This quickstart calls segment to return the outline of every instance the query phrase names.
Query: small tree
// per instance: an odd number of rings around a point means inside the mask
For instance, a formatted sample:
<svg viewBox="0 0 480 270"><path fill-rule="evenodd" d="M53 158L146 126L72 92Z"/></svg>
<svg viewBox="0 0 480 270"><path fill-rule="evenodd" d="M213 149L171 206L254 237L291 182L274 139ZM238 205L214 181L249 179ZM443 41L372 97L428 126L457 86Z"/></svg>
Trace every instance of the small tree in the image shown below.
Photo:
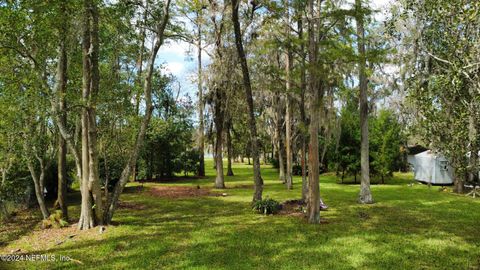
<svg viewBox="0 0 480 270"><path fill-rule="evenodd" d="M376 117L372 119L370 127L372 132L370 138L372 147L371 152L371 162L372 172L380 177L382 184L385 182L385 178L393 175L393 171L399 168L401 157L400 146L402 142L402 129L394 113L391 110L381 109Z"/></svg>

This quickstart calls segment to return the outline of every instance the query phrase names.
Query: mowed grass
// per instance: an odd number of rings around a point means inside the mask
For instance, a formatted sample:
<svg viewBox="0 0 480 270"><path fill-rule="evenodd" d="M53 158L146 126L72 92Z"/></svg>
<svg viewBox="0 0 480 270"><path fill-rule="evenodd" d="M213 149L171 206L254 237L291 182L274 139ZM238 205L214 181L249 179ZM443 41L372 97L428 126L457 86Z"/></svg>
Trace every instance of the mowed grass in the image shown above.
<svg viewBox="0 0 480 270"><path fill-rule="evenodd" d="M18 240L9 243L0 253L19 248L28 253L63 255L76 260L67 262L27 262L2 264L7 269L163 269L480 269L480 200L439 191L438 187L429 188L423 185L408 186L412 178L410 174L398 174L384 185L372 185L372 191L376 203L372 205L360 205L356 202L359 185L339 185L335 176L329 173L320 177L322 198L331 207L320 215L329 223L318 225L312 225L297 217L283 216L262 216L251 211L250 204L253 192L252 166L234 163L234 177L226 177L227 197L215 197L211 196L174 199L155 197L148 192L151 187L169 185L212 187L214 178L213 163L210 159L206 166L208 179L181 181L167 184L147 183L141 191L122 194L121 201L143 205L144 209L121 209L116 212L114 220L117 225L109 227L104 234L99 235L96 230L84 237L76 237L60 245L45 243L34 249L30 242L33 233L27 233ZM264 196L281 201L301 198L301 179L295 176L294 189L289 191L278 179L277 170L264 165L261 172L265 181ZM78 214L78 206L70 206L72 215ZM139 184L133 183L128 186L135 186Z"/></svg>

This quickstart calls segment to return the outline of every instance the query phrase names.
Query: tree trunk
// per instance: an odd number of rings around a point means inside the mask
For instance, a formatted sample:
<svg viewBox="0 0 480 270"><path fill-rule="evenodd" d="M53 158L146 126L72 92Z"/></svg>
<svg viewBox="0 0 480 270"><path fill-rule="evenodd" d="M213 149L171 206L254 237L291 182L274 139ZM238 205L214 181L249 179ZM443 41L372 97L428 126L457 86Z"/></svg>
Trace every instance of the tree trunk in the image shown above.
<svg viewBox="0 0 480 270"><path fill-rule="evenodd" d="M293 187L292 169L293 165L292 138L292 112L291 89L291 80L290 75L293 64L293 56L291 52L290 45L290 27L289 4L289 0L285 0L285 5L286 23L285 27L286 33L287 49L285 57L285 61L286 93L286 111L285 115L286 135L285 143L286 149L286 168L285 181L288 189L292 189Z"/></svg>
<svg viewBox="0 0 480 270"><path fill-rule="evenodd" d="M454 190L455 192L460 194L464 193L464 180L460 177L456 176L454 182Z"/></svg>
<svg viewBox="0 0 480 270"><path fill-rule="evenodd" d="M309 155L308 191L307 208L307 218L309 223L316 224L320 224L320 199L319 176L319 155L318 146L319 119L321 100L323 95L322 86L318 84L315 65L317 62L317 45L315 38L316 26L314 0L308 0L308 13L309 19L308 32L309 50L308 54L309 58L309 70L308 89L311 94L311 100L309 106L310 119L309 132L310 138L308 155Z"/></svg>
<svg viewBox="0 0 480 270"><path fill-rule="evenodd" d="M225 188L224 180L223 167L223 140L224 112L222 108L222 102L223 96L221 92L222 90L217 87L215 90L215 100L214 109L215 113L214 117L216 133L216 142L215 146L216 158L215 156L216 171L215 188L221 189Z"/></svg>
<svg viewBox="0 0 480 270"><path fill-rule="evenodd" d="M81 117L82 127L82 134L81 138L82 144L82 178L80 183L81 185L81 193L82 197L81 204L81 211L80 218L78 224L78 229L83 230L87 230L95 226L93 217L92 208L92 202L90 194L89 183L90 170L89 161L88 133L88 113L87 108L83 108Z"/></svg>
<svg viewBox="0 0 480 270"><path fill-rule="evenodd" d="M213 169L217 170L216 169L216 143L215 139L212 138L212 142L213 156L214 161L215 161L213 165Z"/></svg>
<svg viewBox="0 0 480 270"><path fill-rule="evenodd" d="M370 189L369 162L369 147L368 114L368 97L367 99L368 84L366 74L366 61L364 23L364 17L361 4L361 0L357 0L355 1L357 20L357 27L358 49L360 58L359 63L359 76L360 98L360 117L361 139L361 184L359 198L359 203L366 204L370 204L374 202Z"/></svg>
<svg viewBox="0 0 480 270"><path fill-rule="evenodd" d="M109 202L109 191L108 189L110 177L109 169L107 156L106 149L104 149L103 157L104 159L104 166L105 176L104 187L104 191L105 201Z"/></svg>
<svg viewBox="0 0 480 270"><path fill-rule="evenodd" d="M204 106L203 95L202 60L202 49L201 22L199 18L197 24L198 30L198 37L197 35L198 41L197 46L198 54L197 59L198 57L198 74L197 78L198 82L198 111L199 117L198 138L199 155L200 153L199 160L198 176L205 176L204 150L205 145L204 132ZM201 11L196 14L198 19Z"/></svg>
<svg viewBox="0 0 480 270"><path fill-rule="evenodd" d="M59 137L58 140L58 173L57 194L57 198L56 203L59 207L62 212L62 216L64 220L68 221L68 208L66 203L67 187L67 177L66 158L67 150L66 146L66 142L63 138Z"/></svg>
<svg viewBox="0 0 480 270"><path fill-rule="evenodd" d="M84 5L85 15L83 28L83 42L82 46L83 54L83 76L82 99L84 106L81 117L82 129L82 174L81 191L82 195L81 214L78 226L79 230L86 230L95 226L96 224L103 225L103 205L98 173L98 154L96 145L97 143L96 116L95 109L97 96L99 88L99 68L98 64L99 52L98 27L98 12L96 4L91 0L85 0Z"/></svg>
<svg viewBox="0 0 480 270"><path fill-rule="evenodd" d="M45 190L45 173L46 167L41 165L40 172L40 174L38 182L39 190L35 186L35 192L37 195L38 205L39 205L42 212L43 219L47 219L50 214L48 211L47 206L45 202L43 191Z"/></svg>
<svg viewBox="0 0 480 270"><path fill-rule="evenodd" d="M93 196L94 206L95 222L99 225L103 225L103 212L104 208L103 206L101 189L99 175L97 140L96 113L96 101L99 90L100 75L99 68L99 26L98 9L96 5L92 3L91 13L92 23L91 45L93 49L91 55L91 94L88 112L88 123L89 163L89 189Z"/></svg>
<svg viewBox="0 0 480 270"><path fill-rule="evenodd" d="M57 117L63 127L67 125L66 104L65 99L67 83L67 58L66 41L67 29L65 19L63 24L60 29L59 55L57 71L59 97L58 104L58 110L61 114ZM68 221L68 208L66 203L67 183L67 170L66 166L67 144L66 140L62 136L58 136L58 172L57 195L57 199L56 203L62 211L62 215L64 220ZM60 15L64 20L66 15L65 5L62 1L61 11Z"/></svg>
<svg viewBox="0 0 480 270"><path fill-rule="evenodd" d="M308 181L306 164L307 162L307 146L306 139L304 136L302 139L301 159L301 164L302 184L302 201L306 202L307 201L308 187Z"/></svg>
<svg viewBox="0 0 480 270"><path fill-rule="evenodd" d="M144 55L144 51L146 35L147 17L148 11L149 1L142 1L145 6L143 16L143 21L141 21L140 30L140 48L137 62L136 67L137 71L136 78L136 84L139 89L141 87L142 79L143 67ZM136 115L139 115L140 103L141 95L140 97L141 92L137 91L135 94L135 109ZM132 169L132 174L134 183L136 181L137 171L137 162L136 162Z"/></svg>
<svg viewBox="0 0 480 270"><path fill-rule="evenodd" d="M227 138L227 159L228 157L227 164L227 176L234 176L233 170L232 167L232 154L233 150L231 134L231 117L227 122L226 132Z"/></svg>
<svg viewBox="0 0 480 270"><path fill-rule="evenodd" d="M277 141L277 152L278 156L279 172L279 180L283 182L281 183L286 183L285 166L283 153L284 147L283 141L282 120L282 115L281 102L279 93L275 93L274 106L275 106L276 114L276 122L275 137Z"/></svg>
<svg viewBox="0 0 480 270"><path fill-rule="evenodd" d="M50 99L55 123L56 123L61 138L59 144L60 145L64 144L70 151L74 158L77 172L77 177L81 182L81 158L75 142L76 131L73 136L68 131L66 125L66 108L65 100L67 81L67 52L66 45L67 27L66 25L68 21L65 6L66 2L62 2L61 10L59 15L62 19L63 23L59 30L60 35L59 46L59 53L56 74L55 86L53 88L54 98ZM59 178L59 185L58 189L60 193L64 190L63 194L59 194L57 198L65 218L68 216L66 210L65 199L66 191L59 187L65 185L62 181L66 181L66 175L64 175L63 179ZM62 163L60 159L64 156L61 152L66 150L59 151L59 165ZM59 173L63 170L59 168ZM63 198L63 204L62 201L62 196Z"/></svg>
<svg viewBox="0 0 480 270"><path fill-rule="evenodd" d="M119 197L128 181L128 179L136 162L140 148L143 144L145 136L151 117L153 109L152 102L152 82L155 60L159 49L164 41L164 32L169 19L170 4L172 0L166 0L164 7L163 17L157 26L156 31L156 40L148 60L148 65L144 83L145 109L145 114L134 145L131 151L126 165L123 170L119 180L116 185L110 200L107 204L107 209L104 213L104 222L108 224L111 222L114 213L118 204Z"/></svg>
<svg viewBox="0 0 480 270"><path fill-rule="evenodd" d="M223 167L223 160L222 147L222 143L220 140L216 145L216 150L217 152L215 161L216 163L216 173L215 184L215 188L221 189L225 188L224 180ZM221 135L222 131L217 131L217 139L222 136Z"/></svg>
<svg viewBox="0 0 480 270"><path fill-rule="evenodd" d="M98 171L98 154L96 146L97 142L96 137L97 132L96 130L95 115L95 111L92 107L89 111L89 126L88 130L89 132L88 136L89 150L89 189L93 197L94 202L94 206L95 221L97 225L103 225L103 208L102 195L99 176Z"/></svg>
<svg viewBox="0 0 480 270"><path fill-rule="evenodd" d="M27 161L27 165L32 177L34 184L35 193L39 207L41 211L43 219L47 219L50 215L44 199L44 192L45 170L45 166L41 160L40 163L40 173L38 176L31 161Z"/></svg>
<svg viewBox="0 0 480 270"><path fill-rule="evenodd" d="M3 169L1 170L2 174L2 179L1 186L2 186L6 185L7 173L8 169Z"/></svg>
<svg viewBox="0 0 480 270"><path fill-rule="evenodd" d="M309 157L308 189L308 194L307 196L308 200L307 211L309 223L320 224L320 201L319 178L319 163L318 142L319 120L319 108L321 103L320 99L320 90L316 88L309 88L313 91L312 100L310 103L310 124L309 128L310 138L309 149L308 153Z"/></svg>
<svg viewBox="0 0 480 270"><path fill-rule="evenodd" d="M308 185L307 170L306 161L307 163L307 142L308 136L305 129L308 127L308 123L305 110L306 105L305 98L307 85L306 84L306 60L304 55L305 49L304 43L301 43L300 46L301 57L300 74L300 86L301 90L300 101L300 109L301 119L303 124L303 128L301 131L301 140L302 144L301 149L301 158L302 180L302 201L307 202ZM299 40L303 40L303 18L301 10L305 8L302 6L297 9L298 27L298 36Z"/></svg>
<svg viewBox="0 0 480 270"><path fill-rule="evenodd" d="M292 189L293 187L292 169L293 165L292 139L292 114L290 101L290 97L288 96L287 96L286 109L286 120L285 118L286 126L286 164L285 181L287 185L287 189Z"/></svg>
<svg viewBox="0 0 480 270"><path fill-rule="evenodd" d="M138 57L136 65L137 74L136 75L136 79L135 81L137 86L140 88L142 83L142 77L143 67L145 43L146 35L147 19L148 7L149 1L145 1L141 0L142 4L146 4L145 5L143 16L143 21L141 22L140 29L140 48L138 53ZM142 92L138 91L135 94L135 111L136 115L139 115L140 109L140 105L141 93ZM136 165L133 169L134 172L136 169Z"/></svg>
<svg viewBox="0 0 480 270"><path fill-rule="evenodd" d="M475 116L474 112L477 111L475 107L476 102L472 101L470 105L469 104L471 114L469 116L469 121L468 134L470 149L469 148L470 153L469 162L469 169L468 182L472 183L476 182L478 178L478 156L479 150L477 140L478 140L477 131L477 124L475 120ZM474 87L470 87L469 91L470 97L475 97L476 95Z"/></svg>
<svg viewBox="0 0 480 270"><path fill-rule="evenodd" d="M88 112L87 105L90 92L91 74L89 52L91 44L90 35L90 15L91 1L85 0L84 3L83 36L82 50L83 54L82 56L83 68L82 102L84 105L81 115L81 163L82 171L80 185L82 198L81 203L81 210L80 219L78 223L78 229L85 230L94 226L92 211L91 210L92 206L90 194L88 186L89 178L89 169L88 126Z"/></svg>
<svg viewBox="0 0 480 270"><path fill-rule="evenodd" d="M251 138L253 163L254 179L254 190L253 201L257 201L262 199L263 187L263 180L261 176L259 154L258 148L259 148L255 118L254 113L253 97L249 71L247 62L242 42L242 37L239 20L238 12L240 1L238 0L232 0L232 20L234 27L235 41L238 55L241 66L243 78L243 84L247 100L249 120L249 125Z"/></svg>

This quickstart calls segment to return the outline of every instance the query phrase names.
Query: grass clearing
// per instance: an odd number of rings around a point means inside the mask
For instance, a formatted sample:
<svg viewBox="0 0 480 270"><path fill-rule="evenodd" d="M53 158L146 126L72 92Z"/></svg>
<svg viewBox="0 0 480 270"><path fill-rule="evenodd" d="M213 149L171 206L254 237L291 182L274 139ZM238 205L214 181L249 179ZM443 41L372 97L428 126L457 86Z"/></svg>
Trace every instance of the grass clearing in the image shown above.
<svg viewBox="0 0 480 270"><path fill-rule="evenodd" d="M76 260L68 262L26 262L4 263L0 266L9 269L82 269L86 268L105 269L301 269L480 269L480 200L439 191L437 187L428 188L424 185L416 184L411 187L407 185L411 180L411 174L398 174L385 185L372 185L372 191L376 203L372 205L358 205L356 201L359 187L355 185L340 185L333 174L322 175L320 181L322 197L330 210L320 212L327 224L311 225L296 216L264 216L254 213L250 207L253 180L251 166L243 164L234 164L235 177L226 177L227 190L211 190L218 193L226 192L227 196L199 196L175 198L152 195L151 190L157 187L173 186L205 189L213 186L214 173L211 159L206 164L208 178L177 181L173 183L145 183L142 189L138 183L129 183L129 190L120 198L124 205L116 212L114 220L117 225L110 227L101 235L96 228L86 232L75 232L76 236L57 245L58 239L39 237L47 232L37 229L33 232L22 230L15 231L1 227L1 240L7 242L0 250L0 254L6 254L18 249L23 253L64 255ZM266 166L261 169L265 184L264 195L279 201L299 199L301 191L301 179L295 176L294 189L289 191L279 182L276 170ZM79 204L69 207L71 217L78 216Z"/></svg>

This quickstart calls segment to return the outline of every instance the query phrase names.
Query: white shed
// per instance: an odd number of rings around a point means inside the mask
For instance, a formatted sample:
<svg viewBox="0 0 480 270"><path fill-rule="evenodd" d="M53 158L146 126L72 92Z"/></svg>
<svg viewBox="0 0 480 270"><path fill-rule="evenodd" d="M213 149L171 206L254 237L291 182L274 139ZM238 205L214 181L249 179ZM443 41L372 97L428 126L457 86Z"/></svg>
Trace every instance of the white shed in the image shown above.
<svg viewBox="0 0 480 270"><path fill-rule="evenodd" d="M413 166L414 176L415 180L426 183L429 183L433 185L450 185L454 183L453 170L448 161L444 156L440 154L436 154L429 150L422 152L417 154L408 156L408 162Z"/></svg>

